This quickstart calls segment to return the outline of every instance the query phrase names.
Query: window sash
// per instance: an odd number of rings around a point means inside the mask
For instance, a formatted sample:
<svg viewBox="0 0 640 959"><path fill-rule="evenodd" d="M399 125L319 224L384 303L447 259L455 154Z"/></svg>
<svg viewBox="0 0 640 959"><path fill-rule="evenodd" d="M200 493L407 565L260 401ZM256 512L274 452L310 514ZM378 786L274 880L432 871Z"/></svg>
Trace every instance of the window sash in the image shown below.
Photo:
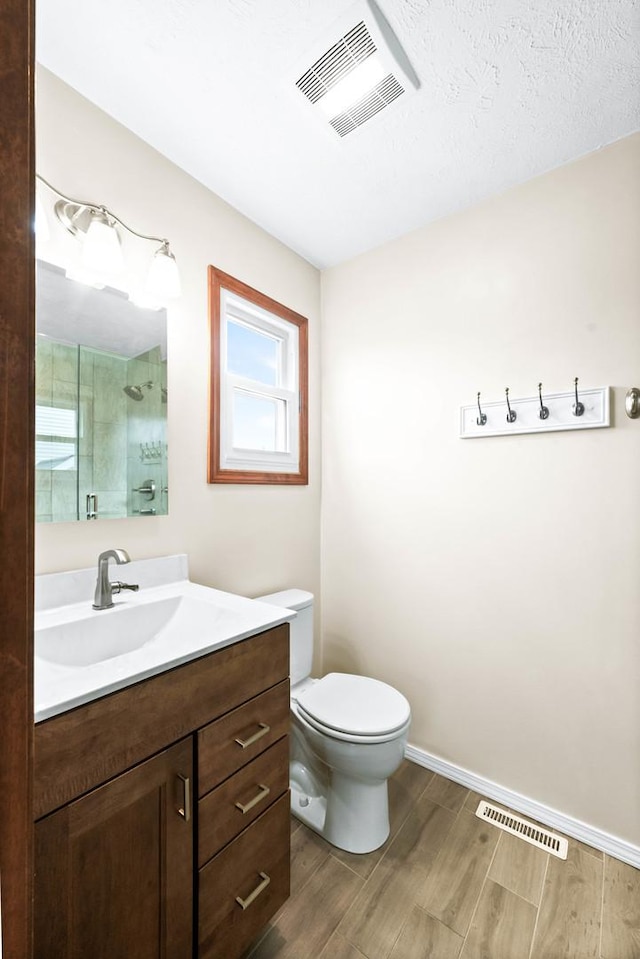
<svg viewBox="0 0 640 959"><path fill-rule="evenodd" d="M221 352L220 360L221 374L230 375L226 367L228 351L227 340L227 324L229 320L268 336L280 342L280 357L278 383L280 387L294 391L298 390L299 333L296 325L244 300L224 288L221 293L220 338Z"/></svg>
<svg viewBox="0 0 640 959"><path fill-rule="evenodd" d="M298 394L293 391L270 387L262 388L262 384L230 374L222 377L220 400L221 433L220 444L220 460L222 468L229 468L249 470L271 466L276 472L288 472L299 467L299 434L297 423L299 410ZM233 400L235 392L243 392L261 398L270 399L284 403L284 449L271 451L234 447L232 440L234 436L234 419Z"/></svg>
<svg viewBox="0 0 640 959"><path fill-rule="evenodd" d="M221 377L220 408L221 425L220 456L220 467L248 471L266 468L274 472L290 472L299 468L299 444L297 424L299 410L297 365L298 347L298 330L293 324L275 317L258 308L250 309L236 296L223 290L220 332ZM228 356L228 322L237 323L274 339L280 344L277 374L278 385L274 386L230 372L227 368ZM281 441L279 450L264 450L235 446L234 396L240 392L284 404L284 414L276 419L284 420L277 425Z"/></svg>
<svg viewBox="0 0 640 959"><path fill-rule="evenodd" d="M306 484L308 447L307 424L307 319L213 267L209 267L209 283L211 331L211 378L210 409L209 482L269 484ZM227 322L237 323L279 341L279 359L275 386L227 371ZM243 393L275 404L274 425L270 428L278 430L275 444L279 449L249 449L239 444L253 438L242 426L235 438L238 445L234 447L233 403ZM270 442L257 429L256 444ZM260 350L256 349L256 359L260 363ZM243 372L252 373L250 365Z"/></svg>

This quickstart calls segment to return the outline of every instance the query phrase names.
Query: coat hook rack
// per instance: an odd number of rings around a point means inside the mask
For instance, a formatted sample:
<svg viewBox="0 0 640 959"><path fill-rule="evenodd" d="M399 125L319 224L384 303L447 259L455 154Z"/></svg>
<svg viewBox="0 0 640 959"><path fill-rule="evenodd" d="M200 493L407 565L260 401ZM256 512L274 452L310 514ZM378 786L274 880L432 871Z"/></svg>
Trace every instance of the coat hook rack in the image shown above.
<svg viewBox="0 0 640 959"><path fill-rule="evenodd" d="M476 403L460 407L460 438L472 438L541 432L599 428L610 426L610 390L609 386L578 391L578 377L574 377L573 389L563 392L542 394L542 382L538 382L537 394L533 396L512 398L509 387L505 388L505 399L480 404L481 392L477 390ZM627 402L629 415L640 416L640 389ZM507 412L505 416L505 400Z"/></svg>

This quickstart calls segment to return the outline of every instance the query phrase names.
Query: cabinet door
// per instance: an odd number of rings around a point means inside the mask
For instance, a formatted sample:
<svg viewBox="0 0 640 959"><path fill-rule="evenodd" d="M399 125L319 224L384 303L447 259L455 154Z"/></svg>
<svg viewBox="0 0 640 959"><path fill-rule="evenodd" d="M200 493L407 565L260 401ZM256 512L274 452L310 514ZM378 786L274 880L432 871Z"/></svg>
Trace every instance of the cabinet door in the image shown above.
<svg viewBox="0 0 640 959"><path fill-rule="evenodd" d="M193 837L190 804L193 763L193 744L191 736L36 823L35 932L35 955L40 959L184 959L192 954L193 880Z"/></svg>

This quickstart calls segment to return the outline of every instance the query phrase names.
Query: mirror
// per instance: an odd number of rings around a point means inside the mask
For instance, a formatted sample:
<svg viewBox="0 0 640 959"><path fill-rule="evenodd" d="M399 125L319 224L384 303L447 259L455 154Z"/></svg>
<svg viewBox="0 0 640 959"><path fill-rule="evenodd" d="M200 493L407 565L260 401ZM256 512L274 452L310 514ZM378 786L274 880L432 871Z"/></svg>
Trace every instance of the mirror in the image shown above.
<svg viewBox="0 0 640 959"><path fill-rule="evenodd" d="M38 259L36 273L36 522L51 522L162 515L168 513L167 406L166 311L137 307L120 289L90 287L67 277L63 269Z"/></svg>

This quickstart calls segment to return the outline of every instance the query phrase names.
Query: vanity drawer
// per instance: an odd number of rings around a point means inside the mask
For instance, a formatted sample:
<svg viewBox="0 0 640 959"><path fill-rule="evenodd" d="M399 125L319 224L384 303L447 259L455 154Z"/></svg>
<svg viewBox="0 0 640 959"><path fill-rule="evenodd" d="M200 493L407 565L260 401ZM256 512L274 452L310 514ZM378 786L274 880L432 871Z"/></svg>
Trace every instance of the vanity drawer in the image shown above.
<svg viewBox="0 0 640 959"><path fill-rule="evenodd" d="M260 815L289 788L289 740L287 735L199 801L198 808L198 863L201 867L214 855Z"/></svg>
<svg viewBox="0 0 640 959"><path fill-rule="evenodd" d="M198 795L201 797L258 756L288 733L290 705L288 679L239 707L218 720L198 731Z"/></svg>
<svg viewBox="0 0 640 959"><path fill-rule="evenodd" d="M289 796L287 792L238 837L209 862L199 873L199 959L238 959L255 936L289 896L290 825L289 818Z"/></svg>

